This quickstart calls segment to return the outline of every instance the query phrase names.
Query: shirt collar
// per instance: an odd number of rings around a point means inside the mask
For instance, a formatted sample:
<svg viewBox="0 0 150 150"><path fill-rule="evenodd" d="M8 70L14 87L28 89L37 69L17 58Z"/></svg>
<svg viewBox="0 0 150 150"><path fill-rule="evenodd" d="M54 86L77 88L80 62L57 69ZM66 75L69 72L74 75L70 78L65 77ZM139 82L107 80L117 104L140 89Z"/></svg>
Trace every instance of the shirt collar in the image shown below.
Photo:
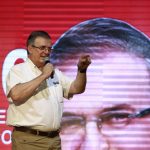
<svg viewBox="0 0 150 150"><path fill-rule="evenodd" d="M37 70L40 74L41 72L37 66L32 62L30 58L27 58L26 61L31 68L32 70L37 72Z"/></svg>

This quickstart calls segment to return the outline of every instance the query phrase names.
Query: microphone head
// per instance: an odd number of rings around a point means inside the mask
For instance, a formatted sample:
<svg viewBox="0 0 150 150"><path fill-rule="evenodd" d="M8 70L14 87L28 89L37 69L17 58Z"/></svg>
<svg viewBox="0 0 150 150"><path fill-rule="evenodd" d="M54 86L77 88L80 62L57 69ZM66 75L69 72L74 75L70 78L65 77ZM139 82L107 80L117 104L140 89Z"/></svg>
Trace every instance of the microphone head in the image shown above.
<svg viewBox="0 0 150 150"><path fill-rule="evenodd" d="M45 64L50 63L50 58L48 57L46 57L44 58ZM50 76L53 80L54 76L54 71L53 69L51 76Z"/></svg>
<svg viewBox="0 0 150 150"><path fill-rule="evenodd" d="M50 61L49 57L45 57L44 60L45 64L50 63Z"/></svg>

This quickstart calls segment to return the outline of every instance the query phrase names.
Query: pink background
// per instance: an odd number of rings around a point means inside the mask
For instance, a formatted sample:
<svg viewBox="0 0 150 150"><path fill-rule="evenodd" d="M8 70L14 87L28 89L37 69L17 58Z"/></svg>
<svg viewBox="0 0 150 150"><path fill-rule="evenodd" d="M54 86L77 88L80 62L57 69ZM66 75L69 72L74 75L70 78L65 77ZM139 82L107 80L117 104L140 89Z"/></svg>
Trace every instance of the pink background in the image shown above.
<svg viewBox="0 0 150 150"><path fill-rule="evenodd" d="M68 0L54 0L56 1L48 0L4 0L0 2L0 52L1 50L0 57L0 92L0 121L5 121L5 111L3 114L2 110L6 110L8 104L3 90L2 83L2 69L4 60L8 53L14 49L19 48L26 48L25 45L26 39L28 35L32 30L38 30L36 29L45 30L51 35L53 43L59 38L62 33L63 33L71 27L83 21L88 20L94 18L107 17L119 19L123 20L131 24L143 32L148 36L150 35L150 1L148 0L87 0L78 0L74 1ZM0 122L0 136L4 135L4 131L11 128ZM10 150L10 144L4 144L0 138L0 149ZM6 134L4 138L5 138L6 142L10 137Z"/></svg>

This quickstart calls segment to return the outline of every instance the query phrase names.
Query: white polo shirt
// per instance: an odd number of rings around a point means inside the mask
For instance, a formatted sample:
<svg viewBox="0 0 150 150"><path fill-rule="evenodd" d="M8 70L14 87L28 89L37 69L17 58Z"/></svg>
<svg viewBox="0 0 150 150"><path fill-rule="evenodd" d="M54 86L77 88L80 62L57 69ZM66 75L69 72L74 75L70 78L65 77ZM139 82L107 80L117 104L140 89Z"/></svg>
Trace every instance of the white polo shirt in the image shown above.
<svg viewBox="0 0 150 150"><path fill-rule="evenodd" d="M63 108L63 97L69 99L68 94L70 86L72 82L69 78L64 75L60 70L56 69L55 70L54 78L50 78L43 82L36 91L35 94L24 103L18 106L16 106L13 102L11 98L8 98L9 104L9 106L7 112L7 118L6 122L8 125L15 126L28 126L34 129L40 130L43 131L51 131L60 128L60 124L62 116ZM27 59L27 61L23 63L13 66L10 71L7 77L6 84L6 93L8 94L11 88L15 86L16 84L20 83L24 83L29 81L35 78L41 74L41 71L34 65L30 59Z"/></svg>

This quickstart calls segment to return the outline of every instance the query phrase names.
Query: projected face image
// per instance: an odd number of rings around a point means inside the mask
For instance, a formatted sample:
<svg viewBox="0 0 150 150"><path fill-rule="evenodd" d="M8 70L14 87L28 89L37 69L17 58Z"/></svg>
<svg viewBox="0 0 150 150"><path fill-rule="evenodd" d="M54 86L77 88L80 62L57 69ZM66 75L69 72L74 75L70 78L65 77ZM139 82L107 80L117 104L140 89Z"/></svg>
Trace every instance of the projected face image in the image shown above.
<svg viewBox="0 0 150 150"><path fill-rule="evenodd" d="M92 61L91 67L88 72L88 80L86 92L84 94L77 96L70 102L65 102L65 107L64 114L62 122L62 130L61 134L62 144L62 148L65 150L146 150L150 149L150 128L149 126L150 122L149 115L150 110L149 106L150 92L149 94L150 86L150 82L149 73L146 66L146 63L143 59L132 56L126 53L118 53L114 52L109 54L100 60L97 59ZM70 72L69 67L66 73Z"/></svg>
<svg viewBox="0 0 150 150"><path fill-rule="evenodd" d="M150 91L150 74L149 69L150 57L150 39L134 27L122 21L109 18L96 18L80 23L73 27L63 34L53 46L55 52L53 55L55 65L56 64L69 75L73 77L76 68L75 63L81 53L89 53L92 59L92 63L88 69L87 74L87 82L86 91L82 94L73 97L72 101L64 101L64 112L62 122L61 136L62 142L62 149L65 150L149 150L150 148Z"/></svg>

